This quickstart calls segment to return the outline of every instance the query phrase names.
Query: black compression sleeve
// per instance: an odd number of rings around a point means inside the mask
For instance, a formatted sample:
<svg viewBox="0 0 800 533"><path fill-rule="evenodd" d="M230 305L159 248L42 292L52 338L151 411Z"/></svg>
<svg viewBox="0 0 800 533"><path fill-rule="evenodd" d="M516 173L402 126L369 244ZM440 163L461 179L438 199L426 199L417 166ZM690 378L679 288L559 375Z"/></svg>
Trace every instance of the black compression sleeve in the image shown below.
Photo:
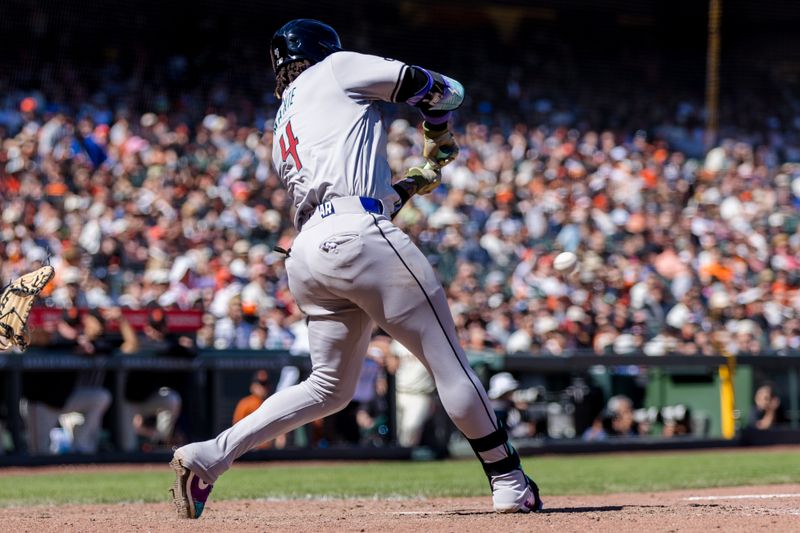
<svg viewBox="0 0 800 533"><path fill-rule="evenodd" d="M406 187L405 187L399 183L393 185L394 190L400 197L401 201L401 205L403 205L409 200L411 196L408 191Z"/></svg>
<svg viewBox="0 0 800 533"><path fill-rule="evenodd" d="M416 185L412 179L406 178L394 184L393 188L400 198L400 204L391 215L392 220L396 215L415 193L416 189Z"/></svg>

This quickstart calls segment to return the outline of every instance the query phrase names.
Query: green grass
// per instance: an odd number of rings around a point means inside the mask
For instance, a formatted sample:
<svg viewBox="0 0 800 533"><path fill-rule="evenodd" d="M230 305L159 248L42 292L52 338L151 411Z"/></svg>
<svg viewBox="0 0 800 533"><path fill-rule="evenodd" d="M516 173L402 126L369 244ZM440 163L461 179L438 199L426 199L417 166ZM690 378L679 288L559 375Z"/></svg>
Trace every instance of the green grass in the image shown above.
<svg viewBox="0 0 800 533"><path fill-rule="evenodd" d="M526 469L537 481L545 494L554 495L652 491L688 488L800 482L800 461L797 454L790 451L755 450L751 451L686 452L677 453L580 456L555 456L523 459ZM308 465L301 463L235 467L218 480L213 499L335 497L419 497L488 495L488 488L478 462L461 460L437 462L378 462ZM172 474L165 464L163 471L149 469L116 473L111 471L89 472L82 470L31 475L5 475L0 468L0 506L35 504L128 502L135 501L165 501Z"/></svg>

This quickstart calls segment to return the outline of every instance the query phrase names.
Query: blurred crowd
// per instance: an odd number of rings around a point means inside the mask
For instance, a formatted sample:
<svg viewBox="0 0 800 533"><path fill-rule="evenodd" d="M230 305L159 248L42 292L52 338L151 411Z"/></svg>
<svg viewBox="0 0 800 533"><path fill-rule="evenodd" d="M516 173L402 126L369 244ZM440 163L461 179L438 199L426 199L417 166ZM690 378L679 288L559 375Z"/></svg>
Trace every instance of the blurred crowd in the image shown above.
<svg viewBox="0 0 800 533"><path fill-rule="evenodd" d="M609 354L800 354L800 103L795 86L769 79L780 69L759 68L783 41L754 36L727 56L743 70L738 82L723 84L718 139L707 152L702 102L696 98L705 63L613 24L591 24L607 33L564 37L561 26L520 32L516 46L490 31L448 27L453 44L430 58L431 40L409 43L396 14L367 21L375 6L360 2L340 7L348 47L403 57L429 57L430 66L464 80L468 96L453 122L462 154L444 170L442 185L429 196L415 198L394 218L429 258L444 285L462 344L468 351L538 355ZM120 21L101 25L68 6L41 6L15 1L1 24L10 52L0 57L0 282L50 262L57 272L39 305L64 310L61 319L33 332L32 343L83 356L148 353L190 358L205 349L276 349L307 353L306 324L288 289L282 249L290 249L294 236L290 201L271 164L273 118L278 107L263 40L263 6L240 4L236 16L183 12L181 6L112 6ZM105 450L111 433L119 450L165 449L185 441L193 388L181 372L129 371L121 398L111 398L110 375L93 371L27 373L22 392L28 448L32 453ZM387 381L395 380L396 441L405 447L436 441L434 384L424 368L405 348L378 332L373 336L353 401L342 412L266 444L264 448L303 445L381 445L389 439ZM589 442L620 436L704 434L687 405L637 410L638 401L619 394L600 401L597 417L569 422L570 399L546 396L504 372L487 379L492 405L514 438L583 438ZM385 105L389 163L396 177L422 162L420 116L407 106ZM285 367L279 378L256 371L233 415L234 422L256 409L268 395L299 380L295 367ZM770 386L759 388L749 426L764 430L786 420L778 396ZM200 311L202 325L192 336L171 331L166 320L173 309ZM178 46L161 43L177 16L196 39ZM575 269L556 271L553 259L563 250L578 255ZM134 328L125 318L125 309L147 310L147 325Z"/></svg>
<svg viewBox="0 0 800 533"><path fill-rule="evenodd" d="M710 152L703 162L693 160L638 131L625 138L610 133L518 125L507 136L478 124L467 124L462 139L464 158L445 170L446 187L400 214L399 222L415 235L446 283L465 344L471 348L567 355L583 349L599 353L662 355L668 353L699 355L795 351L800 341L798 277L800 165L782 162L772 147L727 140ZM580 260L577 272L559 273L553 267L553 257L561 250L576 252Z"/></svg>
<svg viewBox="0 0 800 533"><path fill-rule="evenodd" d="M796 80L774 65L796 37L791 25L728 33L725 60L737 74L722 69L719 142L707 153L700 81L704 76L705 25L688 26L684 47L647 29L622 24L614 5L565 12L548 25L523 17L516 32L465 19L446 28L451 45L430 56L439 21L419 19L421 37L409 43L398 20L409 20L405 9L358 1L330 10L306 4L310 14L325 10L348 48L398 57L449 73L465 82L468 98L453 120L462 150L459 159L444 169L443 185L430 196L415 198L394 220L414 238L436 268L448 294L463 344L472 350L562 355L584 351L606 353L686 354L792 352L800 347L800 302L798 210L800 190L800 109ZM283 257L272 248L290 249L294 235L290 201L271 164L272 121L278 106L266 51L268 34L287 14L252 3L212 3L198 8L147 2L88 13L68 5L41 5L12 0L0 26L10 53L0 56L0 276L5 281L48 260L57 270L44 305L67 308L198 309L204 321L192 344L199 348L276 348L307 352L304 320L288 291ZM389 161L396 176L421 161L420 115L406 106L385 106ZM566 249L579 257L576 272L556 273L553 258ZM657 9L652 27L669 27L685 15ZM193 39L166 39L177 16ZM39 344L61 340L59 331L46 331ZM746 19L748 11L732 10L729 21ZM777 24L785 15L758 7ZM592 31L571 32L575 23Z"/></svg>
<svg viewBox="0 0 800 533"><path fill-rule="evenodd" d="M569 125L560 110L538 100L539 124L490 124L464 110L455 123L462 151L458 160L444 169L443 185L431 195L414 199L394 220L411 235L436 268L447 292L463 344L470 350L565 355L578 352L706 355L795 351L800 345L800 229L800 169L796 130L723 140L701 160L687 157L667 140L701 138L700 126L679 121L686 105L674 109L675 116L646 131L616 131ZM113 108L101 98L90 98L72 111L38 92L9 91L0 106L0 275L5 281L49 261L57 270L45 304L64 308L199 309L205 314L196 347L307 350L304 321L287 288L283 258L273 247L292 247L291 203L271 164L273 100L250 112L247 122L234 113L144 112ZM419 121L395 114L389 117L389 162L396 175L421 162ZM556 272L552 260L561 251L574 251L580 260L574 272Z"/></svg>

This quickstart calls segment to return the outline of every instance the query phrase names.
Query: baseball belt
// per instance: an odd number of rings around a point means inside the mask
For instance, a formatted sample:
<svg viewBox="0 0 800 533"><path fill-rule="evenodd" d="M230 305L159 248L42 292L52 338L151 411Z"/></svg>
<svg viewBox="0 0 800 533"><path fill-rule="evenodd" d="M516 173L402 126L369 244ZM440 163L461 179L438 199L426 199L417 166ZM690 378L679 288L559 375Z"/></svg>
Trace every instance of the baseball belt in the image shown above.
<svg viewBox="0 0 800 533"><path fill-rule="evenodd" d="M303 224L301 229L312 227L322 222L328 217L335 214L354 214L371 213L379 215L384 215L384 207L382 201L369 197L352 196L348 197L338 197L324 202L317 206L312 216Z"/></svg>

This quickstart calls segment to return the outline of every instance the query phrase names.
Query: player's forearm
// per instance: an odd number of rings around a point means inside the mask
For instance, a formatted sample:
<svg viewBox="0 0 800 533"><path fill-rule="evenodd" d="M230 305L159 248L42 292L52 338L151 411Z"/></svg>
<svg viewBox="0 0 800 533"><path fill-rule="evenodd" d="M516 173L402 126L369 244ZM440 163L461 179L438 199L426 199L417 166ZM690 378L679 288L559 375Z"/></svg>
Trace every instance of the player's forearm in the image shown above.
<svg viewBox="0 0 800 533"><path fill-rule="evenodd" d="M460 107L464 98L464 88L458 81L438 73L416 66L406 66L396 93L396 101L403 101L420 109L424 118L423 130L424 136L423 157L437 170L455 160L460 150L449 127L449 121L452 111ZM434 189L425 187L429 191Z"/></svg>
<svg viewBox="0 0 800 533"><path fill-rule="evenodd" d="M418 189L418 184L411 178L407 177L402 180L394 184L393 187L400 198L400 204L391 215L392 219L402 208L416 193Z"/></svg>
<svg viewBox="0 0 800 533"><path fill-rule="evenodd" d="M414 194L428 194L437 188L441 181L441 173L439 167L429 163L422 167L413 167L409 168L402 180L392 186L400 197L401 201L391 216L393 218L396 214Z"/></svg>
<svg viewBox="0 0 800 533"><path fill-rule="evenodd" d="M402 79L396 92L395 101L403 102L416 107L423 113L426 137L435 137L447 134L448 124L452 111L462 104L464 96L463 86L457 81L441 74L416 66L408 66L403 73ZM442 162L436 161L436 180L431 176L423 175L422 172L435 172L418 169L416 175L410 174L392 186L400 198L400 205L392 214L393 218L411 198L421 190L424 194L434 189L440 178L437 167L445 165L450 160L443 160Z"/></svg>

